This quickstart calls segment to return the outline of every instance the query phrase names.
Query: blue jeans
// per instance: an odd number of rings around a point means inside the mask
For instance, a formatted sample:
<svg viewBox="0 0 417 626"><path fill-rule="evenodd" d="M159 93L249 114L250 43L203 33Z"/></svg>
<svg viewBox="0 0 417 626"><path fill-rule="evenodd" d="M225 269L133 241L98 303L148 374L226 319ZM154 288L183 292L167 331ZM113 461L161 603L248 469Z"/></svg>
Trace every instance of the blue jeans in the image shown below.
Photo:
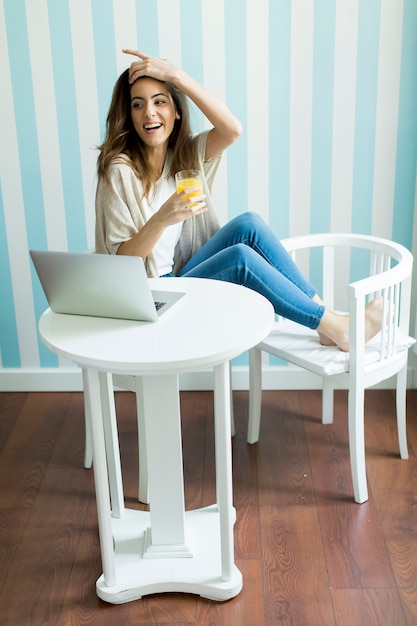
<svg viewBox="0 0 417 626"><path fill-rule="evenodd" d="M199 249L176 275L182 277L195 277L216 279L243 285L256 291L266 297L272 304L276 313L312 329L317 329L324 312L324 306L320 305L312 300L317 291L303 276L298 268L275 235L259 215L250 211L236 217L226 224Z"/></svg>

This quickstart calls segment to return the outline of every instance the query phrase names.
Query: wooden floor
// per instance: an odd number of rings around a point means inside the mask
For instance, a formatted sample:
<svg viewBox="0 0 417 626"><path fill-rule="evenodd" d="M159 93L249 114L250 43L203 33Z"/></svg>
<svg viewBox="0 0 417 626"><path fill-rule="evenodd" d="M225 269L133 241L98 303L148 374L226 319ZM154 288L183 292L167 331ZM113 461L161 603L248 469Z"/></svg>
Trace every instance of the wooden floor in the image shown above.
<svg viewBox="0 0 417 626"><path fill-rule="evenodd" d="M402 462L398 454L394 415L394 392L373 390L366 394L367 465L370 494L369 502L358 506L353 500L347 444L346 392L336 391L336 421L331 427L320 424L321 399L319 391L264 392L260 442L252 447L245 442L248 392L234 392L237 433L233 441L234 502L238 513L235 529L235 559L243 575L244 588L236 598L221 604L190 595L162 594L119 606L104 603L95 596L95 581L101 574L101 568L92 470L83 469L83 401L80 393L0 393L0 623L4 626L165 624L217 626L416 626L417 618L417 391L408 392L408 427L410 459ZM213 452L212 399L211 392L182 392L182 401L186 503L189 509L213 503L215 493ZM137 450L133 394L118 392L116 397L127 506L141 508L134 498L137 491Z"/></svg>

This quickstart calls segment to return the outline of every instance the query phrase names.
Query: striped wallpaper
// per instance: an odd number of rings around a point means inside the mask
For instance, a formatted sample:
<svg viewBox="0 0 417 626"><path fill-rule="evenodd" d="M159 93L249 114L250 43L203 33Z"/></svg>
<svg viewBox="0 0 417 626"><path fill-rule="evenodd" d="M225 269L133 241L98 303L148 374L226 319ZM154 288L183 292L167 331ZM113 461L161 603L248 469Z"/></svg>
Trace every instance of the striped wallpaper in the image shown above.
<svg viewBox="0 0 417 626"><path fill-rule="evenodd" d="M245 126L244 135L228 151L217 178L215 198L222 221L249 208L261 213L280 237L314 231L356 231L392 238L414 249L417 146L417 0L0 0L0 304L0 365L3 371L34 371L68 366L40 344L36 322L47 305L27 254L30 247L77 251L93 246L96 145L101 141L112 88L118 74L131 62L121 51L122 47L140 48L153 55L169 58L224 98ZM196 130L206 124L197 110L192 113Z"/></svg>

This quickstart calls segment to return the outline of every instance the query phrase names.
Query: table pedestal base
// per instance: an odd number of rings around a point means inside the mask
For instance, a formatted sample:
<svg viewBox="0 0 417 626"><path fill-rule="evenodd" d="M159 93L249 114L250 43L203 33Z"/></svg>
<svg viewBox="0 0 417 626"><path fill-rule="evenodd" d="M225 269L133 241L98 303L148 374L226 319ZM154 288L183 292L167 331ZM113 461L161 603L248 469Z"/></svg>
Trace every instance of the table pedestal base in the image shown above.
<svg viewBox="0 0 417 626"><path fill-rule="evenodd" d="M222 563L220 545L220 515L216 504L206 508L185 512L186 543L185 547L172 546L172 556L168 557L169 546L149 552L149 544L150 513L141 511L126 510L122 518L113 518L112 523L115 551L116 585L110 586L105 585L103 574L97 581L96 586L97 596L110 603L117 604L139 599L144 595L166 592L179 592L192 593L214 600L222 601L230 599L238 594L242 587L242 576L237 567L233 566L231 580L222 580Z"/></svg>

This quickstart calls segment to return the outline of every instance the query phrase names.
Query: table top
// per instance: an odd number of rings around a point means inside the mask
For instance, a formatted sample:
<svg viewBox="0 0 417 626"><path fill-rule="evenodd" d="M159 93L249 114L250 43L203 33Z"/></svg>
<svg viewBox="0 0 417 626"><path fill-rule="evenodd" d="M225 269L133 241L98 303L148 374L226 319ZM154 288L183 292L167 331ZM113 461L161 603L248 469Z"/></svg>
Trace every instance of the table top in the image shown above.
<svg viewBox="0 0 417 626"><path fill-rule="evenodd" d="M257 344L269 334L274 321L274 312L271 303L261 295L245 287L221 281L193 278L161 278L149 280L153 290L185 291L186 295L156 323L61 314L46 310L39 320L39 333L45 345L54 352L80 365L114 373L129 374L163 374L188 371L215 365L231 359Z"/></svg>

